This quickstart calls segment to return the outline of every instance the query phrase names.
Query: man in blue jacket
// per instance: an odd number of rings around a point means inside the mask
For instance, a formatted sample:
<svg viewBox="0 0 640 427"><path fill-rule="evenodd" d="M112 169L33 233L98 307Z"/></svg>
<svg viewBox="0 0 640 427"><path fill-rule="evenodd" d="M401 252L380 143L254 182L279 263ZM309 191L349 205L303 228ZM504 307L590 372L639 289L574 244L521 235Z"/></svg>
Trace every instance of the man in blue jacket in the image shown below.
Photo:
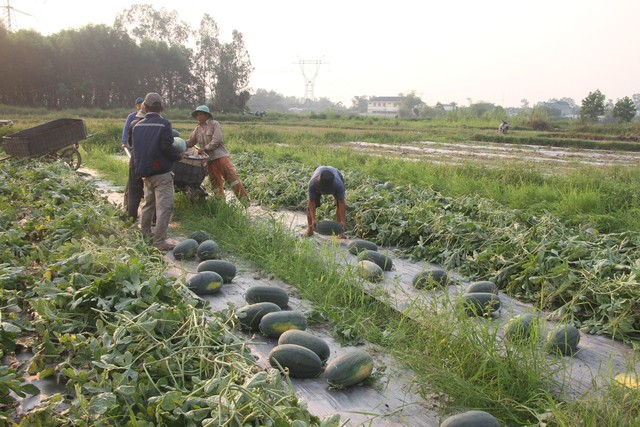
<svg viewBox="0 0 640 427"><path fill-rule="evenodd" d="M174 207L174 192L172 168L175 162L181 159L184 154L173 147L174 140L171 122L160 115L164 108L163 101L160 95L156 93L149 93L145 96L144 103L145 117L132 128L132 136L135 170L136 176L142 177L144 182L144 205L141 212L141 232L146 237L153 237L153 246L164 252L172 250L174 246L166 241L168 227ZM154 212L157 216L155 230L151 230Z"/></svg>

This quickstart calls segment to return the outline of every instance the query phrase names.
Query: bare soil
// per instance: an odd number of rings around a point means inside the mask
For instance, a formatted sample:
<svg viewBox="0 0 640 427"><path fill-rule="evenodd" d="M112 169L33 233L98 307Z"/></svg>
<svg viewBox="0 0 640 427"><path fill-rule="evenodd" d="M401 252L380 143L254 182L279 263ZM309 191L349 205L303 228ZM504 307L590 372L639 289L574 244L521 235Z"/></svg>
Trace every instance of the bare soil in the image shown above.
<svg viewBox="0 0 640 427"><path fill-rule="evenodd" d="M389 144L362 142L353 141L342 145L370 155L388 157L400 157L407 160L424 161L449 165L461 165L471 162L481 162L486 166L510 163L532 163L543 166L549 166L550 170L562 170L570 167L581 166L634 166L640 164L640 153L636 152L562 148L531 145L514 145L479 142L455 143L444 143L428 141L420 141L409 144Z"/></svg>

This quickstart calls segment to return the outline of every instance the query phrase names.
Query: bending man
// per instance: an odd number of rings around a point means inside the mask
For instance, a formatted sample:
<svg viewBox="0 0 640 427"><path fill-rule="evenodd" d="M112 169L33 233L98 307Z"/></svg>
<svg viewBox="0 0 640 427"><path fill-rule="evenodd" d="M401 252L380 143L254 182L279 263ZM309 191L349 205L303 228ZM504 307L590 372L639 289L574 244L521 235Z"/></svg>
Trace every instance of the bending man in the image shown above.
<svg viewBox="0 0 640 427"><path fill-rule="evenodd" d="M336 221L342 224L342 235L344 235L346 228L345 182L343 176L336 168L329 166L320 166L314 172L310 180L308 188L308 196L307 217L308 223L307 236L312 236L317 226L316 214L316 210L321 204L322 195L333 195L336 208Z"/></svg>

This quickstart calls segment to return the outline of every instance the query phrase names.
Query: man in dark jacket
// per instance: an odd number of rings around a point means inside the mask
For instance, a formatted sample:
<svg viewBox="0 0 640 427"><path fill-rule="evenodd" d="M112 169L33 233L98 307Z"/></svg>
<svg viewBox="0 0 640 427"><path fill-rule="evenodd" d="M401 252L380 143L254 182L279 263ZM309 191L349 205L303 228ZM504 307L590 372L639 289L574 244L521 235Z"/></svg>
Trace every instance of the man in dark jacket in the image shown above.
<svg viewBox="0 0 640 427"><path fill-rule="evenodd" d="M181 159L183 154L173 147L174 140L171 122L160 115L164 108L161 96L156 93L148 93L144 100L145 117L132 128L132 135L135 170L136 175L143 178L145 202L141 212L141 229L144 236L153 238L153 246L162 251L171 251L175 246L166 241L168 227L174 207L174 193L172 168L175 162ZM154 231L151 230L154 212L157 217Z"/></svg>
<svg viewBox="0 0 640 427"><path fill-rule="evenodd" d="M345 190L345 183L343 175L336 168L329 166L320 166L314 172L309 182L308 189L308 200L307 213L308 227L306 235L311 236L313 235L317 225L316 214L316 209L321 205L322 195L333 195L336 208L336 221L342 225L343 230L340 236L344 238L344 234L346 227L346 213Z"/></svg>

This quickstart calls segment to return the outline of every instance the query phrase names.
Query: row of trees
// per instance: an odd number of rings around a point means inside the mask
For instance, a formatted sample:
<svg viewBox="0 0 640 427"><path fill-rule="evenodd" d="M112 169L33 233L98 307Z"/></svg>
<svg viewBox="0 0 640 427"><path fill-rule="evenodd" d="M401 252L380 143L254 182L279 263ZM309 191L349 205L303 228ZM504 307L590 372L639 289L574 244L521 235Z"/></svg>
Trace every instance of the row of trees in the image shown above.
<svg viewBox="0 0 640 427"><path fill-rule="evenodd" d="M250 96L248 89L250 76L253 70L241 33L233 30L232 39L228 44L220 42L218 24L206 13L202 18L198 30L194 31L178 17L176 11L156 10L150 5L135 5L117 16L113 27L103 25L87 26L77 30L65 30L46 37L34 31L22 30L11 34L0 24L0 104L63 108L92 107L107 108L131 106L135 98L151 91L160 93L168 105L186 107L206 103L220 111L243 111Z"/></svg>

